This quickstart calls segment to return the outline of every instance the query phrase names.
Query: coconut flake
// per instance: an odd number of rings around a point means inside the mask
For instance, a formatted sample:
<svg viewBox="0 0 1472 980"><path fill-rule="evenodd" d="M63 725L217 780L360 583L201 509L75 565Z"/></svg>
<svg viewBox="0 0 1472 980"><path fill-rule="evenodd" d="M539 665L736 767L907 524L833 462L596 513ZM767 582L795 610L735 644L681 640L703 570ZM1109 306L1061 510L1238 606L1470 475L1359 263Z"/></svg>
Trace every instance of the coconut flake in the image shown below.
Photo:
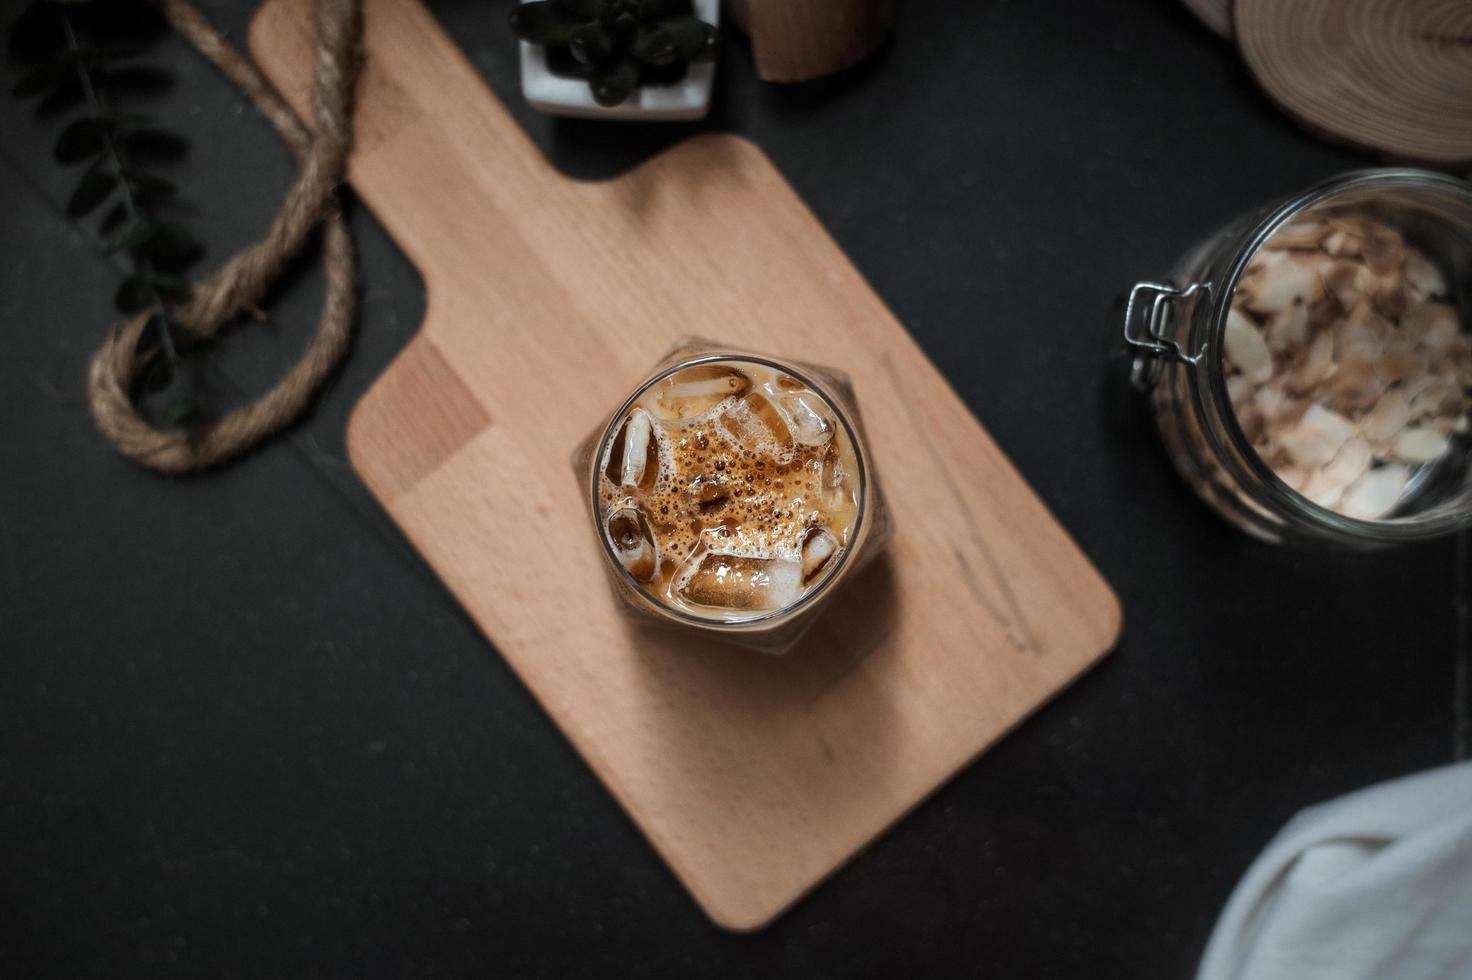
<svg viewBox="0 0 1472 980"><path fill-rule="evenodd" d="M1281 435L1279 442L1295 464L1307 467L1323 466L1331 461L1354 432L1352 424L1342 416L1318 405L1310 407L1296 426Z"/></svg>
<svg viewBox="0 0 1472 980"><path fill-rule="evenodd" d="M1443 455L1448 447L1448 437L1429 427L1417 426L1403 429L1394 439L1393 450L1395 457L1402 462L1410 464L1419 464L1429 462Z"/></svg>
<svg viewBox="0 0 1472 980"><path fill-rule="evenodd" d="M1227 359L1252 381L1260 384L1272 377L1273 371L1272 355L1262 335L1247 317L1233 309L1228 315L1225 330L1224 343Z"/></svg>
<svg viewBox="0 0 1472 980"><path fill-rule="evenodd" d="M1364 520L1378 519L1391 511L1397 503L1408 481L1409 473L1405 466L1387 465L1370 471L1360 478L1346 491L1341 500L1339 510L1348 516Z"/></svg>

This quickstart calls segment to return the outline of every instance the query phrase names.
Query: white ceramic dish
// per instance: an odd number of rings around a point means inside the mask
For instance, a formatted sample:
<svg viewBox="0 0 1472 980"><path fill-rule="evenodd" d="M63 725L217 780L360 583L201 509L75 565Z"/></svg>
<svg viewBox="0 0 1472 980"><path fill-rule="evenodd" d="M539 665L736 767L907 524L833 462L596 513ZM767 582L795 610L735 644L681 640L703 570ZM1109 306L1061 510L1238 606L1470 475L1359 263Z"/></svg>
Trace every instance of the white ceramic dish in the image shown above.
<svg viewBox="0 0 1472 980"><path fill-rule="evenodd" d="M674 85L637 87L622 104L607 108L595 102L586 79L559 77L548 69L545 48L523 41L520 45L520 81L525 98L532 107L547 114L573 117L659 121L685 121L703 118L708 113L715 68L715 61L692 64L684 80ZM695 12L701 20L719 27L719 0L694 0Z"/></svg>

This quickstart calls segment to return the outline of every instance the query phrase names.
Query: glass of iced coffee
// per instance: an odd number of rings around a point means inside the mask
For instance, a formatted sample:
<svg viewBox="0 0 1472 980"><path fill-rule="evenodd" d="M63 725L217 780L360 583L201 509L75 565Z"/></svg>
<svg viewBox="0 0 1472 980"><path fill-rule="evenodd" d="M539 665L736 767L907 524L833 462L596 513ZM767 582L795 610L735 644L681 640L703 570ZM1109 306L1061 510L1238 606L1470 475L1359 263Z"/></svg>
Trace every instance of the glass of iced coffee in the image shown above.
<svg viewBox="0 0 1472 980"><path fill-rule="evenodd" d="M594 527L617 593L627 610L651 622L696 630L768 652L786 652L841 583L880 550L887 535L887 520L874 482L847 380L828 369L694 343L679 347L628 397L574 459L586 487Z"/></svg>

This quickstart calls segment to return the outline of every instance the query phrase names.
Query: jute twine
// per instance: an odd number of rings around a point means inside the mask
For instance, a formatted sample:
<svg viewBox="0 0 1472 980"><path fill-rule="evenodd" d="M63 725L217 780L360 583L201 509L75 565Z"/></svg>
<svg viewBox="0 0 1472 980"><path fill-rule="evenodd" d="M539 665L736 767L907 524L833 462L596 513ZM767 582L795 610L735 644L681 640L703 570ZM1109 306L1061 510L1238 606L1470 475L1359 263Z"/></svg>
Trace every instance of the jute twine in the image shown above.
<svg viewBox="0 0 1472 980"><path fill-rule="evenodd" d="M173 312L179 325L193 335L207 340L244 310L253 309L312 232L321 225L327 290L317 332L298 362L261 396L210 424L189 431L157 429L140 414L131 397L134 383L157 351L139 345L149 315L145 313L113 327L91 363L88 400L98 429L121 453L141 465L167 473L183 473L225 462L288 424L301 413L348 348L355 308L356 275L352 243L335 195L350 151L352 96L360 52L361 0L313 0L316 67L311 89L312 129L307 127L250 59L230 45L188 0L156 0L169 22L247 96L284 140L301 169L264 238L235 255Z"/></svg>

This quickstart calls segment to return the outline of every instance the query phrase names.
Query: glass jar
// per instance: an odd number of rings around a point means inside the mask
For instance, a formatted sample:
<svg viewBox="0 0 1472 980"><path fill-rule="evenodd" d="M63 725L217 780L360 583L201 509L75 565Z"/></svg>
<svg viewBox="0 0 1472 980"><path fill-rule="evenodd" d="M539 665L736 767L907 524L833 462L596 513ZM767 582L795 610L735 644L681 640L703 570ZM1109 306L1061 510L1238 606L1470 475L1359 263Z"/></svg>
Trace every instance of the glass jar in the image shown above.
<svg viewBox="0 0 1472 980"><path fill-rule="evenodd" d="M1376 520L1351 517L1317 504L1280 479L1253 446L1238 419L1228 387L1224 337L1236 290L1257 253L1279 229L1310 219L1351 214L1391 226L1441 269L1461 330L1467 331L1472 290L1472 184L1433 172L1397 168L1352 172L1237 219L1188 252L1168 282L1138 282L1125 307L1124 339L1134 354L1131 377L1136 387L1148 392L1162 440L1175 466L1203 499L1239 528L1274 543L1321 543L1352 546L1386 545L1447 534L1472 523L1472 447L1465 433L1451 436L1449 449L1433 461L1414 467L1395 508Z"/></svg>
<svg viewBox="0 0 1472 980"><path fill-rule="evenodd" d="M785 654L815 620L832 596L882 550L890 535L889 517L876 484L851 384L846 377L833 369L752 354L696 338L680 342L633 390L631 394L573 454L573 466L589 508L590 532L598 537L603 562L621 610L642 624L680 629L768 653ZM699 615L652 595L619 559L605 524L605 503L600 496L600 475L630 414L653 387L676 373L703 366L715 366L734 361L772 369L816 395L831 412L838 428L831 435L835 450L841 438L851 447L854 473L843 477L843 486L854 489L853 517L847 535L838 545L833 566L790 603L765 611ZM664 557L655 554L656 571Z"/></svg>

